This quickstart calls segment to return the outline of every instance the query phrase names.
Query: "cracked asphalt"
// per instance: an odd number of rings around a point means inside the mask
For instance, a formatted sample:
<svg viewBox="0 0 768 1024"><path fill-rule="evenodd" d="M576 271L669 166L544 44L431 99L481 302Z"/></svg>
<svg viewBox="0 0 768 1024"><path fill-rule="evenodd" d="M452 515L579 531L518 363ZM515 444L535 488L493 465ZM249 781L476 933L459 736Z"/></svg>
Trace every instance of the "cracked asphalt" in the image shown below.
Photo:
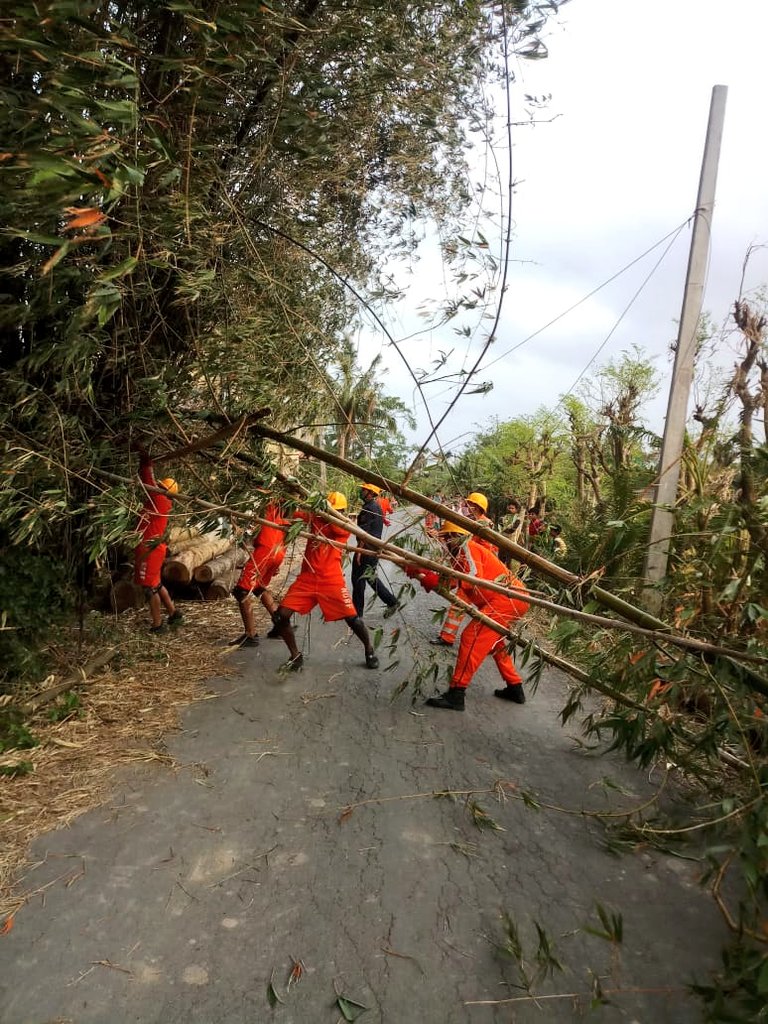
<svg viewBox="0 0 768 1024"><path fill-rule="evenodd" d="M185 710L182 730L168 738L168 750L182 767L150 766L119 772L111 801L35 843L31 859L43 861L25 881L25 888L55 883L19 913L13 931L0 940L0 1020L5 1024L220 1024L311 1024L344 1020L337 995L365 1006L361 1024L600 1020L681 1024L702 1019L685 986L717 966L725 931L716 908L697 886L697 863L649 850L616 858L605 849L602 824L586 812L643 804L662 780L579 744L577 723L562 728L557 717L568 688L564 676L548 671L524 707L495 700L496 667L488 660L470 688L464 714L411 705L410 690L392 699L397 684L413 674L412 658L435 659L442 672L451 666L451 652L428 647L437 598L419 594L400 617L384 620L378 601L365 618L383 629L381 669L366 671L359 643L342 624L322 625L316 613L297 630L307 661L302 674L280 674L286 651L278 640L235 654L242 675L210 683L219 696ZM622 920L622 942L601 939L597 903ZM521 955L504 954L505 920L515 922ZM392 668L386 645L397 627L403 631ZM595 985L611 1003L589 1011ZM544 970L546 945L562 969ZM498 828L478 828L474 818L485 813Z"/></svg>

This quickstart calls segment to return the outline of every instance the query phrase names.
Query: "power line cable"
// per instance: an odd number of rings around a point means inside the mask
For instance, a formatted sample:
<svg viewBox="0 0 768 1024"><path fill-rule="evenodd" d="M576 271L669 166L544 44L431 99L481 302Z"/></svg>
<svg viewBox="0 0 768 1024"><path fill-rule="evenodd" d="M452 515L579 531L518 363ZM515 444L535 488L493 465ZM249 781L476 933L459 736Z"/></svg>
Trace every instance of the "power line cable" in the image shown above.
<svg viewBox="0 0 768 1024"><path fill-rule="evenodd" d="M559 321L611 283L673 236L677 237L682 229L692 220L692 215L659 240L572 305L541 327L482 367L481 370L487 370L498 362L519 349Z"/></svg>
<svg viewBox="0 0 768 1024"><path fill-rule="evenodd" d="M657 270L672 247L685 226L687 220L679 227L663 252L624 309L609 332L571 386L559 399L555 406L559 406L569 394L571 394L591 366L603 350L633 305Z"/></svg>

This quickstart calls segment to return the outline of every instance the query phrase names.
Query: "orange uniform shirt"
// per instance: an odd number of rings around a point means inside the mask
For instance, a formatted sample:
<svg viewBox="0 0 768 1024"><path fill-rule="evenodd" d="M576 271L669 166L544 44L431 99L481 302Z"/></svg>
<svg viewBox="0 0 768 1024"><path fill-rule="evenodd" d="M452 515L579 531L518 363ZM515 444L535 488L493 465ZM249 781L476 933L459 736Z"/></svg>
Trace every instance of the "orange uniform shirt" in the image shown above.
<svg viewBox="0 0 768 1024"><path fill-rule="evenodd" d="M312 536L308 539L301 567L300 574L313 574L329 580L343 579L342 561L344 553L341 549L324 542L323 537L345 545L351 533L308 512L299 509L293 517L307 521Z"/></svg>
<svg viewBox="0 0 768 1024"><path fill-rule="evenodd" d="M253 550L260 549L274 557L279 554L280 550L285 548L285 531L275 526L262 524L258 532L253 539ZM263 518L272 523L286 525L288 521L282 516L280 506L276 503L269 503L265 510Z"/></svg>
<svg viewBox="0 0 768 1024"><path fill-rule="evenodd" d="M454 556L456 567L461 571L473 576L527 592L523 583L516 577L511 574L509 570L492 551L474 538L469 538ZM458 595L481 610L492 609L499 615L512 614L519 618L529 606L524 597L515 598L491 591L460 581L457 588Z"/></svg>
<svg viewBox="0 0 768 1024"><path fill-rule="evenodd" d="M152 539L162 537L166 530L169 516L172 506L172 501L167 495L148 492L140 516L137 529L145 542ZM157 486L151 463L147 462L140 465L139 477L144 485L153 487Z"/></svg>

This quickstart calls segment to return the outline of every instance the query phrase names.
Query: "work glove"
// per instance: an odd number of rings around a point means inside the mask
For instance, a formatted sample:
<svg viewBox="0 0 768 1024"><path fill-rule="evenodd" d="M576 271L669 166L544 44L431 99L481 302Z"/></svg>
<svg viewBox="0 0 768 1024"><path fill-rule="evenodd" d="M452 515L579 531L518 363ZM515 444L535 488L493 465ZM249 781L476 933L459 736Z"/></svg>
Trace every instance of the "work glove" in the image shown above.
<svg viewBox="0 0 768 1024"><path fill-rule="evenodd" d="M437 588L440 584L440 578L437 572L430 570L423 570L417 577L418 581L426 592L431 592Z"/></svg>
<svg viewBox="0 0 768 1024"><path fill-rule="evenodd" d="M421 585L425 591L430 592L438 587L440 583L440 578L437 572L430 570L411 564L406 564L403 570L408 577L412 579L416 579Z"/></svg>
<svg viewBox="0 0 768 1024"><path fill-rule="evenodd" d="M403 570L407 577L414 579L418 578L419 574L424 571L422 568L411 563L407 563L404 567Z"/></svg>

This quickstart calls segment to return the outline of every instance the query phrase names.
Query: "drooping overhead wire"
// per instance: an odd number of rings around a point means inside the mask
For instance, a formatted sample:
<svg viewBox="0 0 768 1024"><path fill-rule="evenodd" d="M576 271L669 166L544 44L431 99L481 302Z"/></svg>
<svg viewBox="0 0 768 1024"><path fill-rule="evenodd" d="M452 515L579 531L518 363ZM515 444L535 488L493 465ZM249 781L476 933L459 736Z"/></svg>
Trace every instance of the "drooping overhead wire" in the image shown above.
<svg viewBox="0 0 768 1024"><path fill-rule="evenodd" d="M670 239L674 242L685 226L691 222L689 217L643 252L621 268L573 304L552 319L483 366L482 370L486 370L514 352L518 350L565 317L613 282L656 249ZM640 292L658 265L658 263L641 287ZM662 254L662 260L668 251L669 247ZM638 291L632 301L636 299Z"/></svg>
<svg viewBox="0 0 768 1024"><path fill-rule="evenodd" d="M649 282L674 244L685 225L687 220L676 231L654 265L621 313L611 329L600 344L568 390L558 399L555 408L560 405L567 396L572 393L592 365L606 346L624 318Z"/></svg>

